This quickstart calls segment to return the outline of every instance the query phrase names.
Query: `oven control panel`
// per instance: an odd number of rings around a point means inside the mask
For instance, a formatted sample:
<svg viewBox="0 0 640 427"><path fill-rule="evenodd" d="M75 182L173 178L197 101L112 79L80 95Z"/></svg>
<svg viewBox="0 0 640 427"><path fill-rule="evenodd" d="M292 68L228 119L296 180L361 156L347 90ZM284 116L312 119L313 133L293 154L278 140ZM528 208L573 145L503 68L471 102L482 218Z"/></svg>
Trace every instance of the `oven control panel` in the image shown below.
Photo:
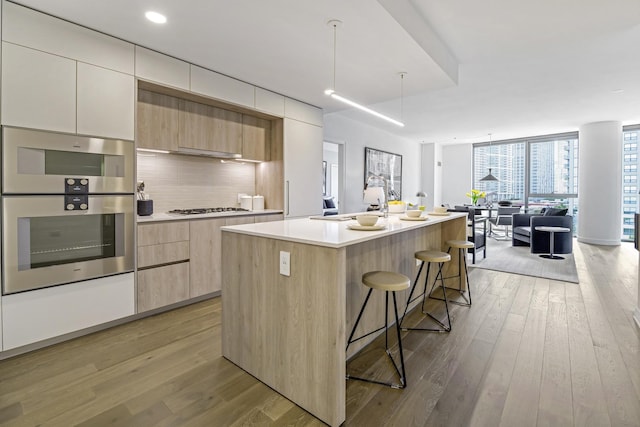
<svg viewBox="0 0 640 427"><path fill-rule="evenodd" d="M65 210L69 211L72 210L88 210L88 195L65 195Z"/></svg>
<svg viewBox="0 0 640 427"><path fill-rule="evenodd" d="M89 180L86 178L65 178L65 194L87 194L89 191Z"/></svg>

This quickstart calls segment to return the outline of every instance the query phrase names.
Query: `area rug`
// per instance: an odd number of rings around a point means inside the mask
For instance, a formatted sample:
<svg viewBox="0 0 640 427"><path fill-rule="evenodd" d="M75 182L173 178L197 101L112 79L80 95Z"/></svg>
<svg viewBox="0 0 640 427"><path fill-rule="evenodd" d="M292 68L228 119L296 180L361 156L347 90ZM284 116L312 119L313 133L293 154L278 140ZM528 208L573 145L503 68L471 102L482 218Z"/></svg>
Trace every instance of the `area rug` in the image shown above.
<svg viewBox="0 0 640 427"><path fill-rule="evenodd" d="M579 283L577 271L573 254L560 254L566 259L560 260L552 260L543 258L535 254L530 254L530 247L518 246L515 247L511 246L511 241L499 241L489 238L487 244L487 258L483 259L481 250L476 256L476 264L470 264L470 267L480 268L524 275L551 279L566 282Z"/></svg>

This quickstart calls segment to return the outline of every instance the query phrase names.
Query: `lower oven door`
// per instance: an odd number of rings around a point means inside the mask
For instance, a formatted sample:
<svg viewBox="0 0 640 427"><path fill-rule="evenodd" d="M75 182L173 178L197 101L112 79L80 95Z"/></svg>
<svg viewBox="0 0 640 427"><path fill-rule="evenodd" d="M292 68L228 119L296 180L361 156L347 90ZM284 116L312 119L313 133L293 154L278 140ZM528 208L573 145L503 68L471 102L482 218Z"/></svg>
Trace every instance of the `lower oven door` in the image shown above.
<svg viewBox="0 0 640 427"><path fill-rule="evenodd" d="M88 209L65 211L65 196L3 196L3 248L3 295L132 271L134 267L134 195L90 195L88 199Z"/></svg>

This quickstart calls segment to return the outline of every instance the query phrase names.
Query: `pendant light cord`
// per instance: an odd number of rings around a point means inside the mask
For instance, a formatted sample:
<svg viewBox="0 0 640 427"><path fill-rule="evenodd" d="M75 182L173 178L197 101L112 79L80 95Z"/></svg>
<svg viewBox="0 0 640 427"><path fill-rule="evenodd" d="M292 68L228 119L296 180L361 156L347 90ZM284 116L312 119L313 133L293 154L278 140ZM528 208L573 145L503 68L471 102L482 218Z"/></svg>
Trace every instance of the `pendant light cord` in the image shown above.
<svg viewBox="0 0 640 427"><path fill-rule="evenodd" d="M336 88L336 51L337 41L336 43L337 37L337 25L335 22L333 25L334 32L333 36L333 84L332 88L335 92Z"/></svg>

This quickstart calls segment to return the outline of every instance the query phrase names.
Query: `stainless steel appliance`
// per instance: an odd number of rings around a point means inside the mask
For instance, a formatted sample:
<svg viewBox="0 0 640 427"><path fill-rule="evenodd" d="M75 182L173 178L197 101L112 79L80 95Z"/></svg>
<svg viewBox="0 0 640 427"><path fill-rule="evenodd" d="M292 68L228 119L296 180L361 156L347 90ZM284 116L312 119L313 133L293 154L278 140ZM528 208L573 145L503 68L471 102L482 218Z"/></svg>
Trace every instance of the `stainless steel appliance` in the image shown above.
<svg viewBox="0 0 640 427"><path fill-rule="evenodd" d="M85 137L27 129L3 127L2 164L2 258L3 266L2 294L9 294L132 271L134 267L134 226L135 222L134 169L134 142L128 141Z"/></svg>
<svg viewBox="0 0 640 427"><path fill-rule="evenodd" d="M134 195L89 195L87 210L65 210L63 196L42 196L7 196L3 198L3 252L4 258L3 279L3 293L8 294L121 273L134 270Z"/></svg>
<svg viewBox="0 0 640 427"><path fill-rule="evenodd" d="M177 209L169 211L168 213L175 214L185 215L206 214L212 213L233 212L244 212L248 211L248 209L233 207L215 207L213 208L204 208L182 209Z"/></svg>
<svg viewBox="0 0 640 427"><path fill-rule="evenodd" d="M134 163L135 149L133 141L97 138L10 127L3 127L3 194L59 194L64 192L64 178L71 177L88 179L88 193L134 193Z"/></svg>

